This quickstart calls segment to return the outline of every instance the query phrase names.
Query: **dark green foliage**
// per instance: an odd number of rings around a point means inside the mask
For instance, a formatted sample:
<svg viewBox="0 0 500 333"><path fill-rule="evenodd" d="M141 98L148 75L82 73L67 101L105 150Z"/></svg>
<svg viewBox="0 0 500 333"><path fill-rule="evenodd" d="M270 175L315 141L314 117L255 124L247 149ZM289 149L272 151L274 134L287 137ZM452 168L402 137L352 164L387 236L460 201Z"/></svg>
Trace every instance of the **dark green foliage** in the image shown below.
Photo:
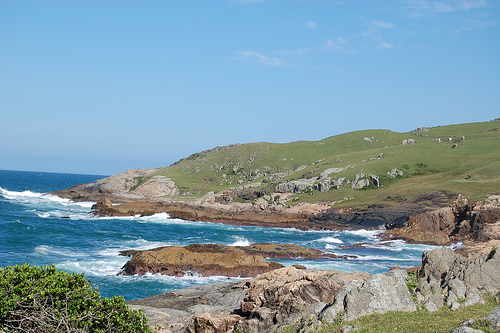
<svg viewBox="0 0 500 333"><path fill-rule="evenodd" d="M128 308L123 297L101 298L98 290L91 287L84 274L71 274L58 270L55 265L42 267L26 265L8 267L0 270L0 328L7 332L135 332L152 332L143 313Z"/></svg>

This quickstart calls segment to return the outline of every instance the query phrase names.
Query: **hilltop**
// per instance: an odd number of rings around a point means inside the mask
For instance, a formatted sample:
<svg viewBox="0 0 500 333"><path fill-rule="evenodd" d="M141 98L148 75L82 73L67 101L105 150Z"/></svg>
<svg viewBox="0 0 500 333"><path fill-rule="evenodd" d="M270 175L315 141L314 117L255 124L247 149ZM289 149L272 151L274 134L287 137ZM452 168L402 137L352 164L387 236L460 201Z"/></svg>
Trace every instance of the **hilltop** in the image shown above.
<svg viewBox="0 0 500 333"><path fill-rule="evenodd" d="M239 144L218 147L191 155L167 167L133 170L88 184L84 184L54 193L75 200L97 200L96 213L110 215L150 214L164 211L181 218L234 223L276 223L287 222L292 226L299 226L321 213L329 213L329 218L316 218L315 223L327 220L347 218L346 213L362 215L362 220L395 221L406 222L409 216L450 205L460 194L473 202L486 199L489 194L500 194L500 120L484 122L421 128L405 133L400 133L384 129L356 131L334 136L318 141L300 141L282 144L264 142ZM379 222L365 227L381 226Z"/></svg>

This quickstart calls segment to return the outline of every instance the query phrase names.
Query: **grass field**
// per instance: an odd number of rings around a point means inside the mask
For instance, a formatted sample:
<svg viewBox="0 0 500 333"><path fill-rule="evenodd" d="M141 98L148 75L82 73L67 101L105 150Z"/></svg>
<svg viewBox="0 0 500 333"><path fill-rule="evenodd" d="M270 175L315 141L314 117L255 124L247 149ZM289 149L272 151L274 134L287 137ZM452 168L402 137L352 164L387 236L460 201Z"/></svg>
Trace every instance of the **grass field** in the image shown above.
<svg viewBox="0 0 500 333"><path fill-rule="evenodd" d="M308 202L349 200L340 204L352 207L374 204L394 205L405 200L412 200L424 193L443 192L451 196L460 194L474 201L483 200L487 194L500 193L500 120L485 122L445 126L420 129L406 133L399 133L388 130L367 130L352 132L330 137L319 141L300 141L284 144L262 142L232 145L194 154L168 167L158 169L158 173L171 178L180 188L184 199L196 198L211 191L217 192L229 188L262 181L272 174L279 173L285 174L283 178L262 184L260 188L267 193L272 193L276 185L283 181L317 177L326 169L350 166L347 170L331 175L332 179L342 177L351 180L359 173L380 176L381 187L371 186L367 189L355 190L346 185L323 193L312 189L295 195L298 200ZM388 172L396 168L403 172L403 176L395 178L388 176ZM401 145L404 139L415 139L415 144Z"/></svg>

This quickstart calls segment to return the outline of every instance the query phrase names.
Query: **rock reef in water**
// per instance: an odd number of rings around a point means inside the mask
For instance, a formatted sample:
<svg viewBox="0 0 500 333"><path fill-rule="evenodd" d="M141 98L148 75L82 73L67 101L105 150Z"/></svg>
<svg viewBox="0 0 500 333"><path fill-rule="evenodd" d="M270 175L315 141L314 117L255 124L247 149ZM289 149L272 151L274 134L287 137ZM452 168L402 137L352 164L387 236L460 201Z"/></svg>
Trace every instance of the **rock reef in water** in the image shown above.
<svg viewBox="0 0 500 333"><path fill-rule="evenodd" d="M266 261L266 258L276 259L281 258L302 258L306 259L339 258L344 259L348 256L340 256L314 249L305 248L291 244L257 243L249 246L229 246L218 244L194 244L183 247L171 246L158 248L150 250L136 251L132 250L123 252L124 255L132 255L132 259L125 264L120 274L127 275L143 275L147 273L160 274L175 276L183 276L189 274L196 274L204 276L252 277L284 266L274 261Z"/></svg>

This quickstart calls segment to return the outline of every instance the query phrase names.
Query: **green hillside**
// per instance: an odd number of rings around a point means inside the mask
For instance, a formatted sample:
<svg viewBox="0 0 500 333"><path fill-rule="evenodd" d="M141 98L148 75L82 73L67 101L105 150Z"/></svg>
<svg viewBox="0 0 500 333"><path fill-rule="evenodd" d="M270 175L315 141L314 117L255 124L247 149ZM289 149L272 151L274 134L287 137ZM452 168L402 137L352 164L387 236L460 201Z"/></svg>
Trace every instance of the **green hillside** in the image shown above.
<svg viewBox="0 0 500 333"><path fill-rule="evenodd" d="M329 174L330 180L345 178L343 185L321 192L312 185L299 193L294 193L289 203L304 201L312 202L323 201L337 202L348 199L337 206L347 205L352 207L373 204L393 205L405 200L412 200L423 194L441 192L451 196L461 194L472 200L482 200L486 195L500 192L500 120L493 121L418 129L407 133L399 133L388 130L364 130L334 136L318 141L300 141L284 144L262 142L258 143L237 144L213 149L192 155L168 167L158 169L158 173L174 180L181 190L183 200L195 198L212 191L217 192L230 188L260 182L260 186L251 190L259 190L263 193L272 194L280 183L306 179L317 184L320 174L330 168L347 168L341 172ZM378 187L372 183L360 189L350 188L354 178L361 172L367 180L371 174L377 176L380 183ZM402 145L403 140L414 139L414 144ZM388 174L394 169L392 176Z"/></svg>

